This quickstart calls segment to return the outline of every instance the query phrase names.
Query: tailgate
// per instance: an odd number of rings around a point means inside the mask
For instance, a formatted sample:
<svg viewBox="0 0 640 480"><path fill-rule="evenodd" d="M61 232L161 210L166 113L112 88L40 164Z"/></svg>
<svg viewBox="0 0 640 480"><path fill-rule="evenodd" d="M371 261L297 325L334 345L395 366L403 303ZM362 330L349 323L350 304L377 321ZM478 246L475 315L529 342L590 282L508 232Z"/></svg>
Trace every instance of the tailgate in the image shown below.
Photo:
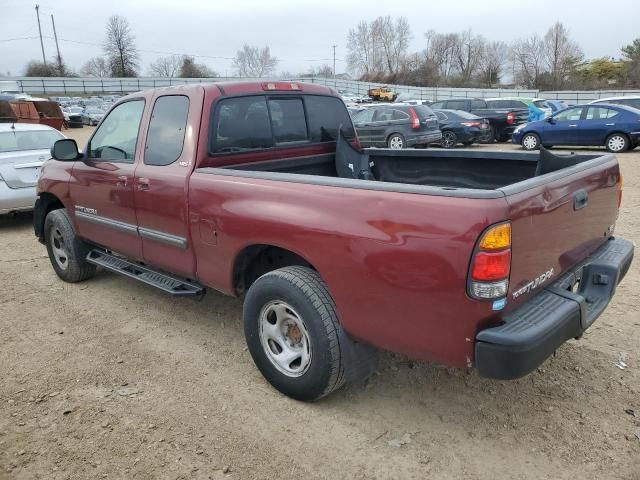
<svg viewBox="0 0 640 480"><path fill-rule="evenodd" d="M557 278L565 271L578 263L590 254L612 235L618 212L619 184L619 169L617 161L613 155L605 155L575 166L540 176L503 188L509 207L509 216L512 221L512 262L508 298L512 306L527 299Z"/></svg>
<svg viewBox="0 0 640 480"><path fill-rule="evenodd" d="M9 188L15 189L35 186L38 180L40 168L44 162L50 155L47 150L33 150L35 151L15 152L10 152L0 156L0 176Z"/></svg>

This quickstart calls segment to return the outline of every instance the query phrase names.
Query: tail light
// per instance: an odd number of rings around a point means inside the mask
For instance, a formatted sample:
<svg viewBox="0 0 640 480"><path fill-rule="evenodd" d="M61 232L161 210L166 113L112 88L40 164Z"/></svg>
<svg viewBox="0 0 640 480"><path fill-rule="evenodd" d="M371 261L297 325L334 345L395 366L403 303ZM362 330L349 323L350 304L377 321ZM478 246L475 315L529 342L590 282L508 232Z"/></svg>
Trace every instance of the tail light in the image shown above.
<svg viewBox="0 0 640 480"><path fill-rule="evenodd" d="M273 82L269 83L262 83L262 89L266 91L298 91L302 90L300 85L296 83L278 82Z"/></svg>
<svg viewBox="0 0 640 480"><path fill-rule="evenodd" d="M505 222L490 227L482 234L471 260L468 282L468 294L474 298L481 299L494 299L505 297L508 291L511 262L511 222Z"/></svg>
<svg viewBox="0 0 640 480"><path fill-rule="evenodd" d="M621 206L622 199L623 185L623 178L622 174L619 174L619 187L618 206L618 210Z"/></svg>
<svg viewBox="0 0 640 480"><path fill-rule="evenodd" d="M412 128L415 129L419 129L420 127L420 120L415 109L413 107L409 107L409 112L411 116L412 124Z"/></svg>
<svg viewBox="0 0 640 480"><path fill-rule="evenodd" d="M514 112L511 112L507 113L507 120L506 118L507 124L514 124L516 120L516 116Z"/></svg>
<svg viewBox="0 0 640 480"><path fill-rule="evenodd" d="M469 127L476 127L480 128L482 124L480 123L482 122L461 122L462 125Z"/></svg>

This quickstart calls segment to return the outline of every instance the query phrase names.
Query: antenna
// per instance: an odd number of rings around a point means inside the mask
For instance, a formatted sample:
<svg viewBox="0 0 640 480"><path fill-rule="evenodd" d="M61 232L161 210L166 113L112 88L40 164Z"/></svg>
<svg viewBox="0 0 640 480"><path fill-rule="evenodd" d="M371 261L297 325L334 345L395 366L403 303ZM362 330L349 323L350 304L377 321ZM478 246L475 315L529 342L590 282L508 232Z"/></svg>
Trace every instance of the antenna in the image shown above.
<svg viewBox="0 0 640 480"><path fill-rule="evenodd" d="M36 5L35 8L37 16L37 20L39 32L41 46L43 59L43 63L46 65L46 60L42 35L40 20L39 13L39 5Z"/></svg>

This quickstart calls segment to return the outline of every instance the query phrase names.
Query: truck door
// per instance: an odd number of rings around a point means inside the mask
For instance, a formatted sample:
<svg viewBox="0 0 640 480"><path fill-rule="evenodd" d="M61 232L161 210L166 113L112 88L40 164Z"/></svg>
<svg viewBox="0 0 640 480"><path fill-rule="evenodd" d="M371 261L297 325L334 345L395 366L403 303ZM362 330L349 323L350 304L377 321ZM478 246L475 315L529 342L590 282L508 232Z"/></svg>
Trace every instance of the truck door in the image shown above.
<svg viewBox="0 0 640 480"><path fill-rule="evenodd" d="M195 262L189 232L189 222L188 197L189 177L194 167L199 122L203 99L203 92L199 90L195 93L162 95L153 98L148 130L146 135L144 153L135 173L135 199L139 233L141 237L144 261L156 267L191 278L195 275Z"/></svg>
<svg viewBox="0 0 640 480"><path fill-rule="evenodd" d="M139 132L145 106L145 99L139 98L124 102L113 108L94 133L88 144L83 160L75 163L70 184L70 193L78 229L81 236L99 245L107 246L113 251L134 258L142 258L142 244L138 236L136 216L134 205L134 182L135 160L140 153L139 143Z"/></svg>

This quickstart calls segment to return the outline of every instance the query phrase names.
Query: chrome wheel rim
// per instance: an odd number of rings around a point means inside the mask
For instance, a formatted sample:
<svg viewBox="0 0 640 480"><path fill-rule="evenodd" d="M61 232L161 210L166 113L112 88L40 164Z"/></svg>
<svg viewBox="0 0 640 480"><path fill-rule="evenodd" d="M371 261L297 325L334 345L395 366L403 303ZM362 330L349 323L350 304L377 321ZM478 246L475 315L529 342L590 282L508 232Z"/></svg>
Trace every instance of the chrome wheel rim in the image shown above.
<svg viewBox="0 0 640 480"><path fill-rule="evenodd" d="M54 259L56 263L62 270L66 270L68 268L69 258L65 241L63 235L57 227L53 227L51 231L50 240L51 244L51 248Z"/></svg>
<svg viewBox="0 0 640 480"><path fill-rule="evenodd" d="M535 149L537 145L537 140L534 136L530 135L527 135L523 140L523 146L527 149L532 150L530 149Z"/></svg>
<svg viewBox="0 0 640 480"><path fill-rule="evenodd" d="M608 146L610 150L614 152L618 152L620 151L624 148L625 144L625 139L622 137L618 135L611 137L608 142Z"/></svg>
<svg viewBox="0 0 640 480"><path fill-rule="evenodd" d="M282 301L271 301L263 307L260 314L259 323L259 334L262 347L268 359L279 372L289 377L298 377L303 375L308 369L311 363L312 354L308 331L302 319L290 305Z"/></svg>
<svg viewBox="0 0 640 480"><path fill-rule="evenodd" d="M402 149L403 147L403 142L402 138L398 136L393 136L389 141L389 147L392 149Z"/></svg>
<svg viewBox="0 0 640 480"><path fill-rule="evenodd" d="M449 148L455 145L455 135L454 135L450 132L444 132L442 138L442 143L445 148Z"/></svg>

